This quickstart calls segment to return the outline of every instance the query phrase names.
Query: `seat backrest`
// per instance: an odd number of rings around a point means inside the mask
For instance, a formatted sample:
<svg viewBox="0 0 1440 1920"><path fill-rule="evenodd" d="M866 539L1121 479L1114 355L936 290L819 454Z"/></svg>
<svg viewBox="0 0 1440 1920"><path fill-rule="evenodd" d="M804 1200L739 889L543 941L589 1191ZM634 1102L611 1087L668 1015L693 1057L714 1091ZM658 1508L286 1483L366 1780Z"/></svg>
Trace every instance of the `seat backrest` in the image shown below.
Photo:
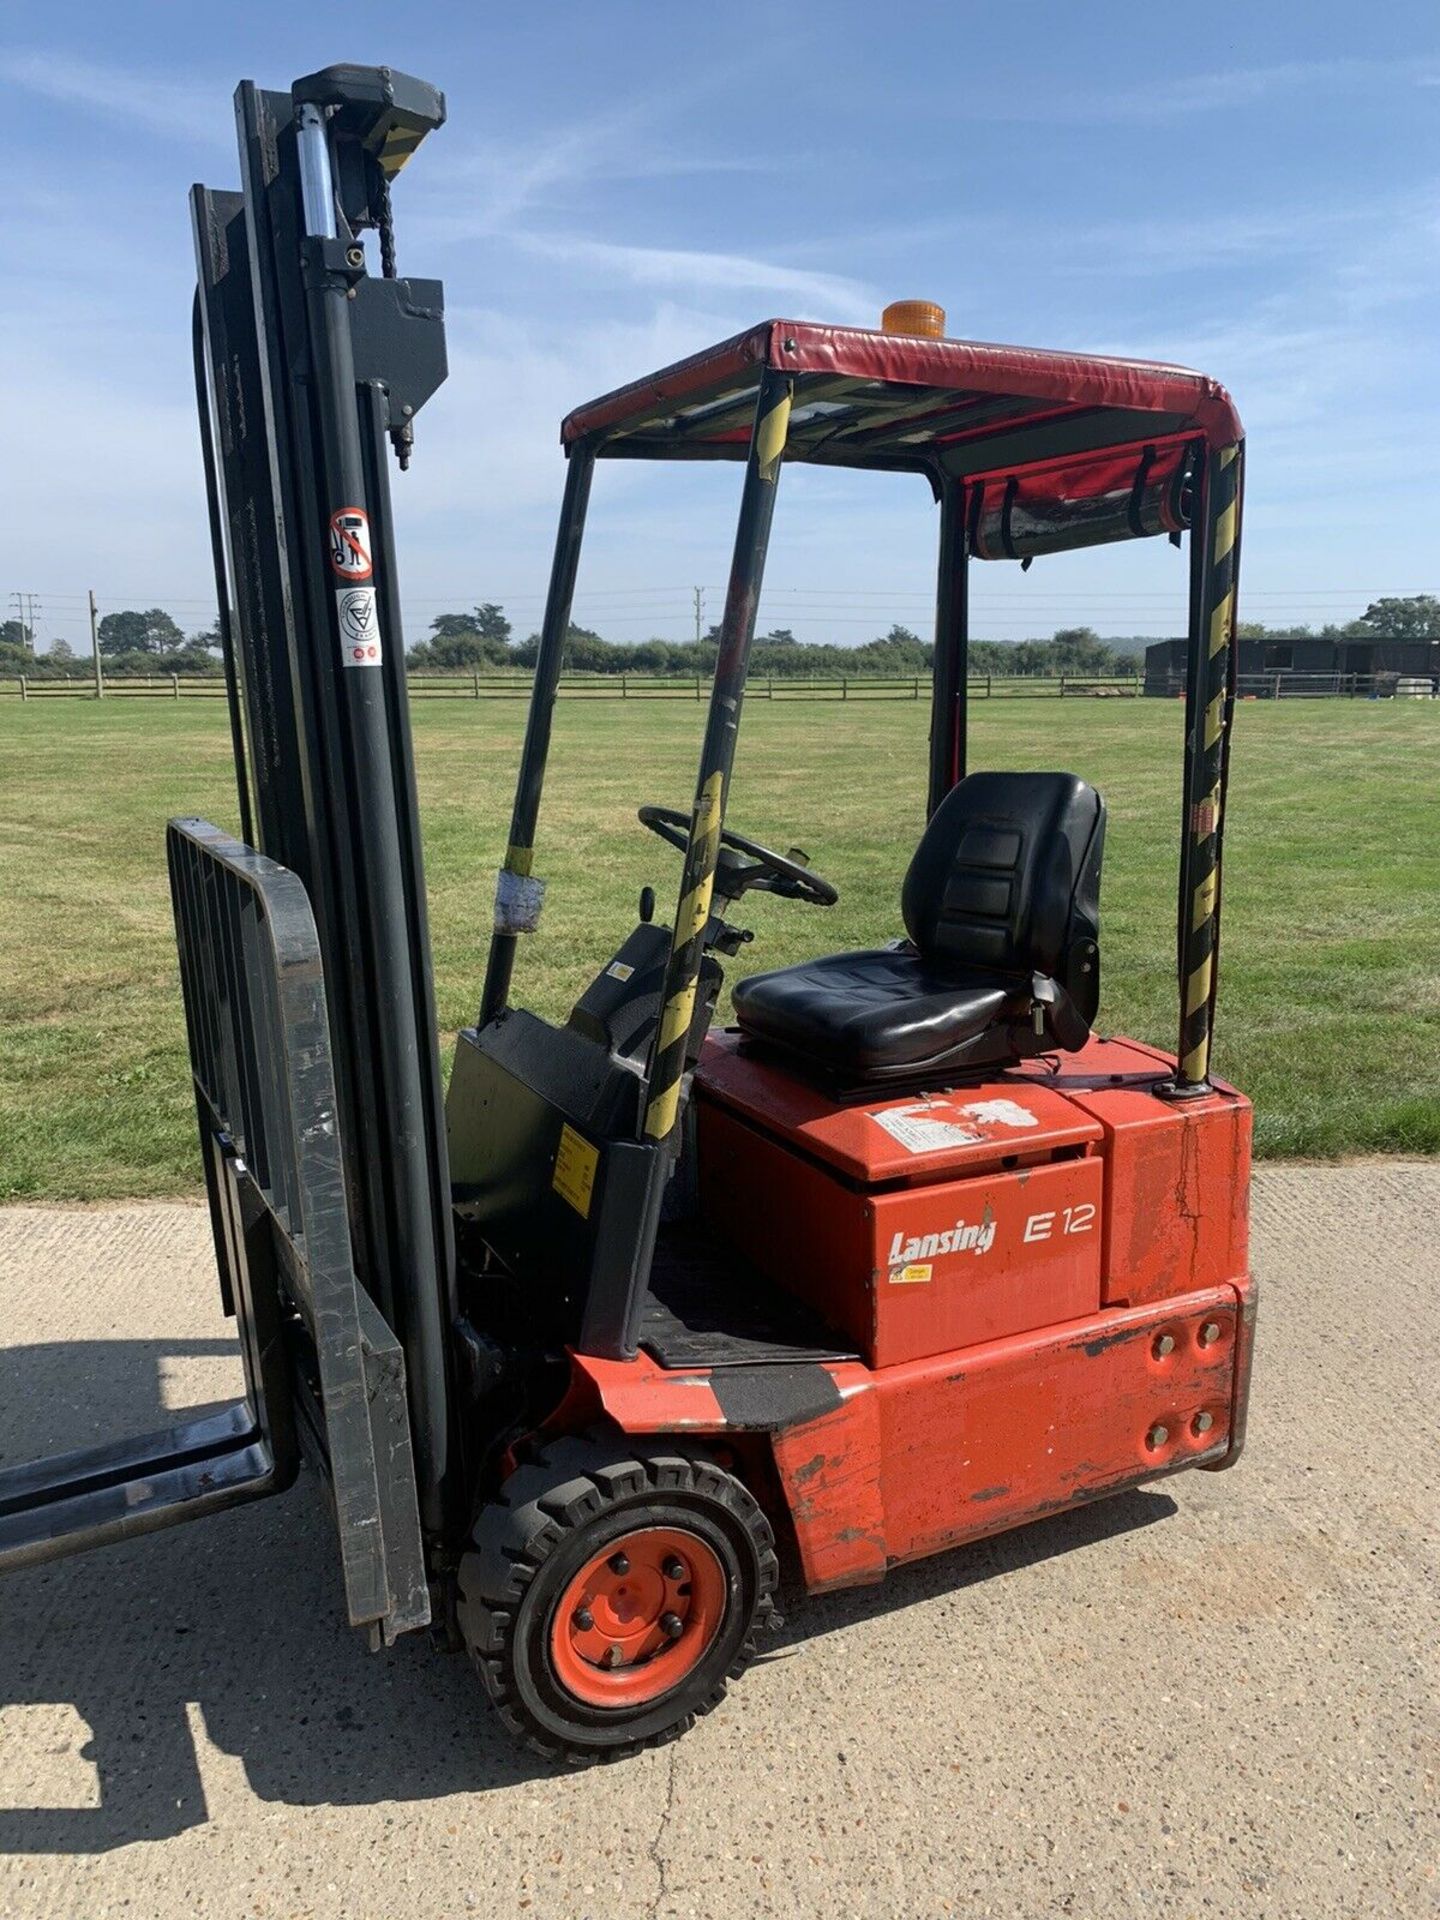
<svg viewBox="0 0 1440 1920"><path fill-rule="evenodd" d="M1105 819L1104 802L1091 786L1068 772L984 772L971 774L956 785L932 815L903 882L902 908L907 931L918 950L932 962L1018 974L1043 973L1066 986L1084 1018L1092 1019L1098 1003L1098 902Z"/></svg>

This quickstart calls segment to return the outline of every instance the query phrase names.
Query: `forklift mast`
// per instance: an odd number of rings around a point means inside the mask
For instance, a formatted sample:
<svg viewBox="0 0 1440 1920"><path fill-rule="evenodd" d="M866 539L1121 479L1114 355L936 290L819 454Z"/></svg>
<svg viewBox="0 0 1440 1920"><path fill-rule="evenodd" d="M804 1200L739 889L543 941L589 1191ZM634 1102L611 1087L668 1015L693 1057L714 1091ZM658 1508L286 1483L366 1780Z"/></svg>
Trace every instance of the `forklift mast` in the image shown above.
<svg viewBox="0 0 1440 1920"><path fill-rule="evenodd" d="M243 842L198 819L170 822L167 849L202 1152L224 1305L237 1319L247 1392L220 1413L0 1472L0 1569L59 1557L284 1490L305 1454L334 1497L350 1620L386 1639L430 1620L429 1557L464 1503L449 1375L455 1280L447 1153L388 478L390 450L408 466L418 412L447 376L440 283L397 276L390 183L446 110L436 89L390 69L336 65L274 93L243 82L236 93L240 190L191 189L198 278L193 327L195 375ZM377 235L379 274L369 271L365 234Z"/></svg>
<svg viewBox="0 0 1440 1920"><path fill-rule="evenodd" d="M442 1528L452 1468L446 1342L454 1282L441 1085L388 478L389 442L408 465L416 415L447 375L440 283L396 276L390 184L428 131L444 122L444 97L429 85L389 70L339 66L302 78L285 94L242 83L236 95L242 190L192 189L201 319L216 456L206 482L228 560L229 594L216 554L233 697L249 747L236 763L255 848L300 877L314 910L334 1044L338 1126L356 1275L405 1347L422 1517L429 1532ZM363 235L378 232L381 275L369 273Z"/></svg>

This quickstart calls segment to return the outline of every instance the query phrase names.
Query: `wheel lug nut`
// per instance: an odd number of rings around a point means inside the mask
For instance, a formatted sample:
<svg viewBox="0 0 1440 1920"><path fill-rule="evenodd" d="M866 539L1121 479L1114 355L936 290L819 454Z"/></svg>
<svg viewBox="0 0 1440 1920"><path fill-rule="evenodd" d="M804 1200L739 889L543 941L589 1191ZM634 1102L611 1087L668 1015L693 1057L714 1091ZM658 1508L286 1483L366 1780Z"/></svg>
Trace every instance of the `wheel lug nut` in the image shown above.
<svg viewBox="0 0 1440 1920"><path fill-rule="evenodd" d="M1172 1334L1162 1333L1156 1337L1152 1345L1152 1352L1157 1359L1162 1359L1170 1355L1175 1349L1175 1340Z"/></svg>
<svg viewBox="0 0 1440 1920"><path fill-rule="evenodd" d="M1165 1425L1157 1423L1148 1432L1146 1438L1146 1445L1151 1450L1157 1450L1165 1444L1169 1437L1169 1431Z"/></svg>
<svg viewBox="0 0 1440 1920"><path fill-rule="evenodd" d="M685 1578L686 1570L685 1565L678 1557L671 1555L664 1563L662 1569L665 1578L672 1582L678 1582Z"/></svg>
<svg viewBox="0 0 1440 1920"><path fill-rule="evenodd" d="M612 1670L622 1664L623 1656L621 1648L617 1645L612 1644L606 1651L602 1660L603 1666Z"/></svg>
<svg viewBox="0 0 1440 1920"><path fill-rule="evenodd" d="M609 1570L618 1576L622 1576L629 1573L632 1564L627 1554L622 1551L613 1555L608 1562Z"/></svg>
<svg viewBox="0 0 1440 1920"><path fill-rule="evenodd" d="M594 1622L593 1615L587 1607L583 1606L575 1610L572 1618L573 1626L578 1631L585 1632L593 1628Z"/></svg>
<svg viewBox="0 0 1440 1920"><path fill-rule="evenodd" d="M667 1612L661 1616L659 1624L668 1639L675 1640L681 1636L684 1630L684 1625L679 1616L672 1612Z"/></svg>
<svg viewBox="0 0 1440 1920"><path fill-rule="evenodd" d="M1197 1436L1204 1435L1210 1432L1214 1425L1214 1415L1206 1410L1196 1414L1192 1422L1192 1430Z"/></svg>

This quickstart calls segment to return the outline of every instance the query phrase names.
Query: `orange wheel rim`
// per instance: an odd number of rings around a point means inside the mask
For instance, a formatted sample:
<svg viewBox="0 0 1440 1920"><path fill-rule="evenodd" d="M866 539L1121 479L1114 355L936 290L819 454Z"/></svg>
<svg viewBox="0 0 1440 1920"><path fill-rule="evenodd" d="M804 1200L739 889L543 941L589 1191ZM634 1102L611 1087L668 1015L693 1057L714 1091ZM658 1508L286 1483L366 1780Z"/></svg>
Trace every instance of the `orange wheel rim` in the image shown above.
<svg viewBox="0 0 1440 1920"><path fill-rule="evenodd" d="M562 1593L551 1623L550 1648L555 1673L570 1694L590 1706L620 1708L643 1704L661 1698L691 1674L714 1642L727 1608L727 1578L717 1553L697 1535L680 1529L643 1527L613 1540L575 1575Z"/></svg>

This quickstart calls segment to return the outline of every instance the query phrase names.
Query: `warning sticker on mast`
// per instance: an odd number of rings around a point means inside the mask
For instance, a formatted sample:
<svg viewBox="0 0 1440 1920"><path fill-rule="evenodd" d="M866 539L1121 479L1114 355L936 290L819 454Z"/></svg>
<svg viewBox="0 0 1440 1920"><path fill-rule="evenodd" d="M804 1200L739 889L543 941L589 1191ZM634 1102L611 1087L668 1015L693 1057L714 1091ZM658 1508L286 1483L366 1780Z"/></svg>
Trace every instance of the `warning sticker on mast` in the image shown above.
<svg viewBox="0 0 1440 1920"><path fill-rule="evenodd" d="M347 668L378 666L383 660L382 641L375 590L372 586L336 588L335 596L342 662Z"/></svg>
<svg viewBox="0 0 1440 1920"><path fill-rule="evenodd" d="M329 545L331 565L335 573L347 581L357 582L370 580L373 572L371 538L368 517L363 508L345 507L332 514L329 525Z"/></svg>

